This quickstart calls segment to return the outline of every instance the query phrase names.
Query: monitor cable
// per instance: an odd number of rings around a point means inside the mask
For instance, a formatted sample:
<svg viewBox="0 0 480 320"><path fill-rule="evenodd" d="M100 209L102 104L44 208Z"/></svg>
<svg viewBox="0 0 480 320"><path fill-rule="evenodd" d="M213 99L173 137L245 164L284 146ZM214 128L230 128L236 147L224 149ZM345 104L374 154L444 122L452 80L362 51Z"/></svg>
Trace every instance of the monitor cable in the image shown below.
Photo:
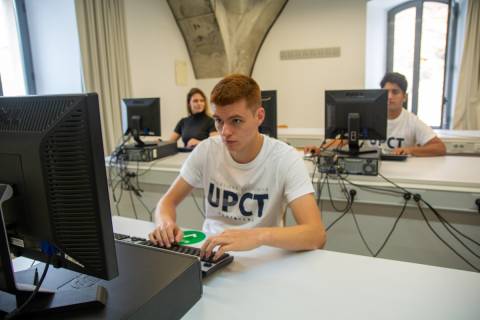
<svg viewBox="0 0 480 320"><path fill-rule="evenodd" d="M355 199L356 194L356 190L352 189L350 189L348 193L348 196L346 196L347 204L343 211L338 211L337 209L337 212L342 212L340 216L338 217L326 227L326 231L328 231L339 221L350 211ZM330 192L329 191L329 196L332 206L335 210L335 208L333 205L333 201L332 201ZM327 187L329 186L328 177L327 175Z"/></svg>
<svg viewBox="0 0 480 320"><path fill-rule="evenodd" d="M50 255L49 254L48 260L46 264L42 274L40 278L37 282L35 288L30 295L21 306L18 307L6 315L4 319L12 319L16 317L21 316L24 310L33 299L34 299L38 292L45 278L51 263L52 256ZM35 277L36 275L35 279L37 279L38 274L36 269Z"/></svg>
<svg viewBox="0 0 480 320"><path fill-rule="evenodd" d="M451 229L453 230L466 239L469 240L478 246L480 246L480 242L477 241L468 236L459 230L455 227L447 220L428 202L422 197L418 194L414 194L414 200L418 199L418 201L424 203L434 214L437 218L451 235L455 237L451 231L447 228L447 226ZM406 189L399 186L392 181L388 179L382 175L380 175L382 178L391 183L395 186L404 190L410 194L413 194L407 190ZM477 256L479 255L473 254Z"/></svg>
<svg viewBox="0 0 480 320"><path fill-rule="evenodd" d="M480 268L475 267L473 264L457 251L444 239L437 233L428 220L426 216L420 203L421 201L421 197L417 194L418 195L414 195L414 199L417 205L417 207L428 227L433 234L446 246L456 255L477 272L480 272Z"/></svg>
<svg viewBox="0 0 480 320"><path fill-rule="evenodd" d="M129 191L129 197L133 212L136 219L139 217L134 201L134 197L137 199L148 214L150 221L153 221L153 212L156 208L150 209L148 207L142 199L142 196L144 191L140 186L139 177L149 172L155 163L151 163L149 167L144 171L140 171L139 164L141 164L137 160L135 172L129 171L125 160L125 156L123 152L125 144L130 140L130 135L124 137L121 143L110 156L109 167L109 181L113 199L117 213L120 217L119 205L123 195L123 190ZM116 169L116 176L112 176L112 169ZM117 196L117 190L120 186L120 191Z"/></svg>
<svg viewBox="0 0 480 320"><path fill-rule="evenodd" d="M353 212L353 208L350 209L357 230L365 246L370 253L373 257L377 257L382 251L388 242L393 233L396 228L399 221L405 212L407 205L409 201L412 197L411 193L403 193L404 203L400 212L396 218L392 227L388 233L385 239L377 251L373 252L367 242L359 226L355 213ZM383 188L363 186L353 183L346 178L339 175L339 178L348 183L361 189L373 189L377 192L391 192L397 194L402 192Z"/></svg>
<svg viewBox="0 0 480 320"><path fill-rule="evenodd" d="M430 223L422 207L422 203L426 205L433 213L437 218L441 224L445 229L453 238L457 240L459 244L476 257L480 259L480 255L476 253L469 247L456 235L455 235L454 231L464 238L472 242L478 246L480 246L480 242L476 241L459 230L452 225L429 203L418 194L414 194L410 192L384 176L379 174L382 178L396 187L408 193L413 194L413 199L416 203L417 208L426 224L430 230L435 236L438 239L443 243L456 255L461 259L468 265L478 272L480 272L480 269L476 267L465 257L456 250L444 239L438 234Z"/></svg>
<svg viewBox="0 0 480 320"><path fill-rule="evenodd" d="M405 195L404 193L404 200L405 198L404 204L392 227L381 246L379 248L375 253L373 256L376 257L379 255L386 245L390 239L393 233L396 228L398 223L405 212L408 203L411 198L411 195L406 193Z"/></svg>
<svg viewBox="0 0 480 320"><path fill-rule="evenodd" d="M344 213L348 211L350 206L353 204L353 198L351 198L349 193L346 193L344 189L342 189L342 191L344 194L347 201L345 208L341 209L340 209L336 207L332 198L332 196L329 179L329 175L327 173L326 177L327 191L328 191L329 199L331 205L335 211L340 212L344 212Z"/></svg>

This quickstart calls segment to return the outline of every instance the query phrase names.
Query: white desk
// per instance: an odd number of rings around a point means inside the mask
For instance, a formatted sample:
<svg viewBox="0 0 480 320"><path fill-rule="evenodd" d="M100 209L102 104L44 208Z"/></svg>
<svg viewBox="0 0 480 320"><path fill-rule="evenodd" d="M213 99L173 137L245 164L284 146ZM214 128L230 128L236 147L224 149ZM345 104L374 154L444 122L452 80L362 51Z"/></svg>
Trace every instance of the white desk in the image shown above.
<svg viewBox="0 0 480 320"><path fill-rule="evenodd" d="M406 162L388 161L382 162L380 171L384 176L405 188L418 192L436 208L448 210L472 212L478 211L474 201L480 197L480 158L455 156L440 157L424 158L410 157ZM184 152L161 159L151 163L140 163L138 169L141 174L147 170L148 174L141 175L140 182L144 184L169 186L177 176L183 163L189 154ZM363 193L358 194L357 201L361 203L368 203L400 205L404 201L398 197L383 197L377 193ZM360 176L350 176L349 178L352 182L370 186L391 187L391 185L380 177ZM339 200L344 198L338 190L334 190L333 198ZM137 164L132 164L129 168L133 171L137 171ZM313 166L311 162L306 162L309 169L313 172ZM322 199L327 199L327 195L323 194Z"/></svg>
<svg viewBox="0 0 480 320"><path fill-rule="evenodd" d="M480 156L480 130L451 130L438 129L434 130L440 139L445 143L447 154L470 155ZM324 139L324 128L278 128L278 138L296 147L303 147L309 145L319 145Z"/></svg>
<svg viewBox="0 0 480 320"><path fill-rule="evenodd" d="M242 319L329 319L478 319L480 312L480 274L476 273L423 265L321 250L297 253L266 247L247 252L234 252L234 262L204 281L204 291L202 299L185 315L184 319ZM144 237L150 231L153 225L149 222L113 217L114 231Z"/></svg>
<svg viewBox="0 0 480 320"><path fill-rule="evenodd" d="M405 162L382 162L381 173L396 183L420 195L442 213L453 225L480 242L480 216L474 201L480 197L480 159L471 157L448 156L432 158L410 158ZM429 264L433 265L470 270L470 268L439 241L426 226L412 200L409 204L392 237L380 256L397 260ZM360 227L372 249L376 251L383 242L404 202L400 195L380 193L354 187L358 191L353 209L358 214ZM182 153L150 163L140 163L139 172L150 171L140 176L140 183L145 192L143 199L151 209L177 176L181 166L189 154ZM369 255L359 236L352 217L349 213L329 231L326 249L330 250ZM180 225L186 225L201 229L204 219L190 196L180 205L177 217ZM351 176L348 179L357 184L395 189L380 177ZM322 211L325 224L329 225L339 214L332 211L328 201L322 201ZM427 209L427 216L436 230L451 243L455 241L443 228ZM121 216L133 217L131 201L125 194L120 207ZM345 202L337 181L330 180L332 199ZM478 267L480 266L476 258L469 253L463 247L456 245L455 249L462 253ZM135 201L139 219L150 219L139 203ZM194 191L198 206L202 206L204 201L200 190ZM322 200L330 199L325 187L321 196ZM288 225L293 224L293 219L289 213L286 220ZM132 164L129 170L136 171L136 164ZM306 162L312 171L312 162ZM114 214L116 209L112 206Z"/></svg>
<svg viewBox="0 0 480 320"><path fill-rule="evenodd" d="M419 187L431 189L438 189L480 191L480 158L472 157L450 156L442 157L430 157L426 158L414 157L407 158L407 161L383 161L380 170L383 175L405 187ZM160 173L173 174L175 178L180 171L182 165L190 153L177 153L177 154L160 159L153 162L139 162L138 169L142 172L146 170L152 173L141 178L146 182L151 181L156 184L163 183L169 184L174 180L167 180ZM379 177L355 176L356 180L367 181L373 185L384 181ZM137 169L137 163L132 163L129 168L133 171ZM108 168L109 163L107 158L106 163Z"/></svg>
<svg viewBox="0 0 480 320"><path fill-rule="evenodd" d="M419 194L437 209L468 212L479 212L474 200L480 199L480 158L455 156L426 158L410 157L404 162L392 161L382 161L379 173L402 187ZM356 190L359 192L356 201L362 203L398 205L403 205L402 197L381 194L377 192L371 192ZM391 184L379 176L364 176L352 175L347 178L354 183L361 185L395 189ZM338 188L334 188L333 198L339 200L345 199ZM322 192L322 199L327 199L326 192ZM329 180L332 184L337 185L337 180Z"/></svg>
<svg viewBox="0 0 480 320"><path fill-rule="evenodd" d="M309 145L320 145L324 138L324 128L278 128L277 133L278 139L286 142L291 145L295 147L303 147Z"/></svg>

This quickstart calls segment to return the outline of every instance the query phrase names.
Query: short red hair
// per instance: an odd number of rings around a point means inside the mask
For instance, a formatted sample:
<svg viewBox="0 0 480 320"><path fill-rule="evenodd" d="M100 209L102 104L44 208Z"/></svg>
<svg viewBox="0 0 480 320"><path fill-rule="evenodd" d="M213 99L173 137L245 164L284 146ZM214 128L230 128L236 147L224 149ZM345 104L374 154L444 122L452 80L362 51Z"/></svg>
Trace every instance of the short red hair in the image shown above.
<svg viewBox="0 0 480 320"><path fill-rule="evenodd" d="M247 103L247 107L253 111L257 110L261 105L261 95L260 88L256 81L250 77L239 74L232 74L222 79L213 89L211 95L211 103L217 106L225 106L236 102L245 99Z"/></svg>

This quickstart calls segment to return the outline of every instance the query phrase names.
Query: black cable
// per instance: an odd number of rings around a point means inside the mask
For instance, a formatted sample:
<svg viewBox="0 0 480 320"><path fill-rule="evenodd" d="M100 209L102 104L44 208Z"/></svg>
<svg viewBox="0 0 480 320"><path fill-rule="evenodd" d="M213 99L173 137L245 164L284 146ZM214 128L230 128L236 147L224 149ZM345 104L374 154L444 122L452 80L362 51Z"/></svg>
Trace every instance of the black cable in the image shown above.
<svg viewBox="0 0 480 320"><path fill-rule="evenodd" d="M480 273L480 269L477 268L463 256L447 243L433 228L430 224L422 208L421 207L420 202L423 202L434 214L448 233L453 237L466 249L475 256L478 257L480 256L477 254L455 235L452 230L456 231L460 235L478 245L480 245L479 243L466 235L450 224L444 217L439 214L437 210L426 201L418 194L414 194L413 198L416 202L418 208L427 225L437 238L442 242L452 251L465 262L474 269ZM379 174L382 178L396 187L407 192L411 194L408 190L400 186L394 182L380 174ZM450 227L451 229L447 228Z"/></svg>
<svg viewBox="0 0 480 320"><path fill-rule="evenodd" d="M317 161L313 161L314 166L314 170L313 170L311 182L312 184L313 185L316 172L317 167L319 163L319 158L317 155L316 160Z"/></svg>
<svg viewBox="0 0 480 320"><path fill-rule="evenodd" d="M478 258L480 259L480 255L476 253L468 246L457 236L448 228L452 226L451 225L447 225L439 219L443 226L451 236L455 238L463 247L473 255Z"/></svg>
<svg viewBox="0 0 480 320"><path fill-rule="evenodd" d="M323 173L321 173L320 177L321 178L317 180L317 196L318 194L317 201L317 205L319 205L321 210L322 203L321 198L324 184L326 180L326 174L325 177Z"/></svg>
<svg viewBox="0 0 480 320"><path fill-rule="evenodd" d="M480 246L480 242L475 241L475 240L468 236L463 233L456 228L452 225L434 208L426 201L422 198L421 197L421 201L428 206L430 210L434 213L439 220L445 222L445 224L449 226L450 228L454 230L459 234L466 239L467 239L479 246Z"/></svg>
<svg viewBox="0 0 480 320"><path fill-rule="evenodd" d="M141 198L140 196L134 193L136 198L148 213L149 215L150 221L154 222L153 221L153 213L155 209L155 206L153 209L149 209L147 205L145 203Z"/></svg>
<svg viewBox="0 0 480 320"><path fill-rule="evenodd" d="M51 261L51 257L50 255L46 264L41 277L36 286L34 290L24 303L6 315L4 319L12 319L17 316L21 315L22 312L34 298L37 294L43 282L49 268Z"/></svg>
<svg viewBox="0 0 480 320"><path fill-rule="evenodd" d="M336 141L334 138L331 142L322 148L322 145L325 144L326 140L324 140L322 144L320 146L320 150L323 151L327 150L330 146L336 142Z"/></svg>
<svg viewBox="0 0 480 320"><path fill-rule="evenodd" d="M369 186L361 185L358 184L353 182L346 178L341 178L344 180L349 184L356 187L363 189L378 191L381 191L387 193L392 193L396 195L401 195L405 194L404 192L385 188Z"/></svg>
<svg viewBox="0 0 480 320"><path fill-rule="evenodd" d="M147 169L141 172L140 169L140 162L136 160L136 168L135 172L129 172L125 159L124 150L125 144L129 141L131 134L125 136L121 143L111 155L109 172L110 186L112 190L112 195L118 215L120 216L119 204L123 195L123 190L128 190L130 200L135 217L138 219L138 214L134 203L134 199L132 196L132 191L136 198L147 212L150 218L150 221L153 221L153 212L156 208L150 209L148 207L141 198L143 192L144 192L140 185L139 177L149 172L156 162L154 160ZM111 173L113 158L115 161L114 166L117 170L116 176L112 178ZM116 190L120 184L120 193L117 198ZM135 178L135 185L131 182L132 178ZM114 185L114 183L117 178L119 179Z"/></svg>
<svg viewBox="0 0 480 320"><path fill-rule="evenodd" d="M335 219L328 227L327 225L326 231L330 230L333 226L345 216L352 207L354 202L354 198L357 192L353 193L355 190L351 189L353 190L349 190L352 192L351 197L347 198L347 206L340 216ZM327 181L327 187L328 185L328 179Z"/></svg>
<svg viewBox="0 0 480 320"><path fill-rule="evenodd" d="M374 256L374 254L367 242L360 228L354 212L352 207L351 209L350 207L350 211L352 214L353 219L357 230L360 236L362 241L367 249L371 255L372 256Z"/></svg>
<svg viewBox="0 0 480 320"><path fill-rule="evenodd" d="M328 226L326 227L326 231L329 231L331 228L332 227L347 214L348 211L345 211Z"/></svg>
<svg viewBox="0 0 480 320"><path fill-rule="evenodd" d="M148 168L140 172L139 172L138 176L142 176L148 173L153 167L159 159L156 159L152 161L151 162Z"/></svg>
<svg viewBox="0 0 480 320"><path fill-rule="evenodd" d="M357 219L352 207L351 206L349 211L353 214L352 215L357 231L358 231L362 241L367 249L373 257L376 257L383 249L389 240L395 229L400 219L403 215L406 209L407 204L411 197L411 193L408 193L404 194L405 201L403 206L392 227L387 236L380 247L379 248L374 254L373 251L368 244L361 230ZM347 180L349 179L343 178L339 175L338 176L344 181L350 182ZM352 198L354 198L354 195L352 195ZM349 191L353 191L355 190L351 190ZM346 188L345 185L344 188Z"/></svg>
<svg viewBox="0 0 480 320"><path fill-rule="evenodd" d="M458 230L454 227L429 204L426 202L418 195L419 199L427 205L431 210L449 234L453 237L468 251L473 255L478 258L480 259L480 255L476 253L465 243L451 230L452 229L459 233L462 236L478 245L478 242L477 242L464 234Z"/></svg>
<svg viewBox="0 0 480 320"><path fill-rule="evenodd" d="M139 161L137 161L136 174L135 172L136 183L136 187L138 191L139 189L139 192L143 192L143 190L140 186L138 177L139 175Z"/></svg>
<svg viewBox="0 0 480 320"><path fill-rule="evenodd" d="M456 255L460 258L471 267L478 272L480 272L480 269L476 267L460 254L443 239L433 228L429 222L420 204L420 197L418 197L418 201L414 195L414 199L421 214L428 227L437 238L443 243Z"/></svg>
<svg viewBox="0 0 480 320"><path fill-rule="evenodd" d="M408 201L409 201L411 197L410 194L405 194L405 201L400 213L399 214L396 219L390 231L382 244L377 251L373 256L376 257L378 256L385 246L389 240L395 229L400 219L403 215L406 209Z"/></svg>
<svg viewBox="0 0 480 320"><path fill-rule="evenodd" d="M445 218L438 213L438 211L419 195L415 195L418 196L419 200L429 207L429 208L441 222L445 222L448 226L457 232L465 238L480 246L480 243L474 240L463 233L450 224ZM379 174L381 177L393 185L409 193L411 193L409 191L383 176L383 175Z"/></svg>
<svg viewBox="0 0 480 320"><path fill-rule="evenodd" d="M344 195L347 200L348 201L352 195L348 190L342 177L341 174L337 173L337 177L340 179L336 181L340 182L339 183L340 190L342 191ZM355 193L353 196L356 195L356 190ZM354 190L353 188L352 190Z"/></svg>
<svg viewBox="0 0 480 320"><path fill-rule="evenodd" d="M343 209L338 209L335 205L332 198L331 192L330 185L328 177L328 173L326 177L326 178L328 194L329 194L329 199L331 204L335 211L340 212L344 212L348 211L348 207L350 206L350 202L348 198L347 199L347 203L345 208Z"/></svg>
<svg viewBox="0 0 480 320"><path fill-rule="evenodd" d="M387 178L380 173L378 173L378 175L391 184L396 187L402 190L403 192L413 194L410 191L400 186L391 180Z"/></svg>
<svg viewBox="0 0 480 320"><path fill-rule="evenodd" d="M439 220L444 228L465 248L476 257L480 257L478 255L453 233L453 230L463 237L478 245L479 243L466 235L452 225L435 209L419 195L415 193L414 199L423 218L429 228L439 240L443 242L446 246L465 262L475 270L480 272L480 270L454 249L436 232L430 224L420 204L420 201L426 204ZM405 211L407 202L408 202L407 197L411 197L412 193L408 190L400 186L391 180L379 173L382 178L397 188L403 191L406 202L405 202L401 212L394 223L392 228L384 242L375 255L373 253L366 242L362 234L355 216L353 210L350 209L354 218L355 223L364 244L373 256L377 256L388 241L396 226L399 220ZM346 214L343 214L333 222L327 229L328 229ZM380 188L356 185L361 188L378 189ZM353 185L348 179L342 179ZM383 191L393 191L386 189L380 189Z"/></svg>
<svg viewBox="0 0 480 320"><path fill-rule="evenodd" d="M132 190L129 190L129 195L132 207L134 213L135 219L138 219L138 215L136 209L136 207L135 207L132 195Z"/></svg>
<svg viewBox="0 0 480 320"><path fill-rule="evenodd" d="M124 186L123 185L126 181L124 176L125 168L124 157L123 152L125 143L129 140L129 136L123 140L121 144L117 147L110 157L109 177L111 190L112 192L112 197L114 201L117 213L120 216L119 204L122 198ZM120 183L121 184L119 197L117 195L117 189ZM116 173L115 177L112 177L112 172L114 168ZM117 177L119 179L117 183L116 181Z"/></svg>

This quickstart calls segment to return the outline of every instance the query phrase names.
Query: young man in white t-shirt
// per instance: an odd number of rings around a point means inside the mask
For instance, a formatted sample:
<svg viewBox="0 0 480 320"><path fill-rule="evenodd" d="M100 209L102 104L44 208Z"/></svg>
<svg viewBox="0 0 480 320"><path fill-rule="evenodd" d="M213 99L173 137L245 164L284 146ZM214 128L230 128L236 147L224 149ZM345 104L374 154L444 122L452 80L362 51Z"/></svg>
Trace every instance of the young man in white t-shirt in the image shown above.
<svg viewBox="0 0 480 320"><path fill-rule="evenodd" d="M182 167L180 175L159 202L155 213L157 226L149 235L150 240L161 246L168 246L182 239L183 234L176 222L176 206L195 188L204 188L206 195L206 217L203 228L207 234L214 234L207 239L202 247L202 254L209 258L215 248L214 260L227 251L243 251L266 245L292 250L310 250L324 247L326 239L325 229L320 216L320 212L313 195L314 190L302 157L291 147L282 142L261 134L258 129L265 117L265 111L261 105L260 87L253 79L242 75L231 75L220 81L212 91L211 100L216 127L219 135L202 141L194 150ZM283 220L287 205L291 210L298 225L283 227Z"/></svg>
<svg viewBox="0 0 480 320"><path fill-rule="evenodd" d="M408 84L406 79L401 73L386 73L379 85L388 91L388 109L387 132L387 137L386 141L381 141L381 147L384 149L390 149L392 154L402 154L418 156L440 156L446 154L446 149L444 144L436 135L433 130L415 115L403 108L403 103L407 100L407 96L406 92ZM318 153L321 148L313 146L305 146L305 153ZM370 141L371 145L379 144L379 141ZM331 143L330 146L335 143Z"/></svg>
<svg viewBox="0 0 480 320"><path fill-rule="evenodd" d="M406 92L408 83L405 77L399 73L387 73L380 82L380 86L388 91L388 111L387 138L382 147L391 149L393 154L410 154L416 156L438 156L445 155L446 151L445 145L436 135L433 130L415 115L402 107L407 98Z"/></svg>

